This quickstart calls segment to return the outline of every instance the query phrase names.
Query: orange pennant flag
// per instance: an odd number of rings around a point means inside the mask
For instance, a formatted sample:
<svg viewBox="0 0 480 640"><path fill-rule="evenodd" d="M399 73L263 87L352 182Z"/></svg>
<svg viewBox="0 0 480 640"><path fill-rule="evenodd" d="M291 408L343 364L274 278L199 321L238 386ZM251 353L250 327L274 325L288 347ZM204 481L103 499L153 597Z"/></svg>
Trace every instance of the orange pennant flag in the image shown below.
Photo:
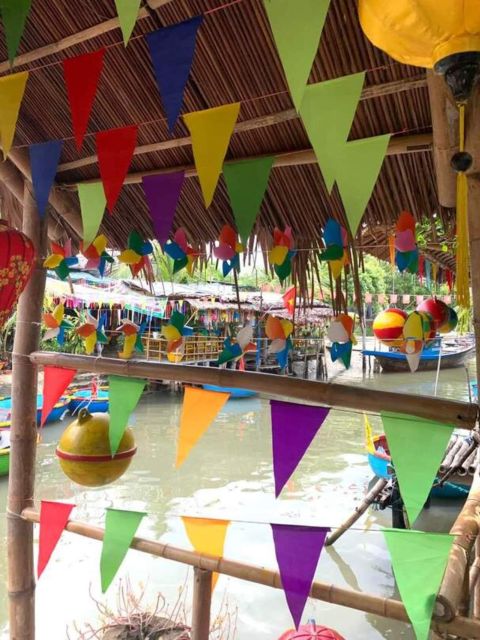
<svg viewBox="0 0 480 640"><path fill-rule="evenodd" d="M191 450L206 431L228 399L230 394L191 387L187 387L185 390L180 422L180 426L178 439L176 463L177 468L186 460Z"/></svg>
<svg viewBox="0 0 480 640"><path fill-rule="evenodd" d="M181 517L188 537L191 544L197 553L210 555L222 558L224 551L224 545L226 534L230 521L226 520L206 519L191 517ZM212 577L212 592L218 580L219 574L214 573Z"/></svg>

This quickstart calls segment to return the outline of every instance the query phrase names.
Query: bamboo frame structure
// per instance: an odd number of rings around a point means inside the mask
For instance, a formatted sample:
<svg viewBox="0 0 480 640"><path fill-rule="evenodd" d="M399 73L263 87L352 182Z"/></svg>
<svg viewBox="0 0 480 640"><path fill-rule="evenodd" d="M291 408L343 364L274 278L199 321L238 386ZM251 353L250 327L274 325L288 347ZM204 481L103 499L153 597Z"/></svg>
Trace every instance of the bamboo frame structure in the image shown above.
<svg viewBox="0 0 480 640"><path fill-rule="evenodd" d="M132 549L199 568L211 572L215 572L258 584L278 589L282 588L280 575L275 571L222 558L175 547L171 545L135 536L130 545ZM319 582L313 582L309 596L315 599L404 622L409 622L405 607L400 601L364 593ZM458 616L450 623L432 621L432 627L442 633L446 632L473 639L480 639L480 621ZM67 531L101 541L105 532L102 528L70 519L66 526ZM39 523L39 512L29 506L22 512L22 517L30 522Z"/></svg>
<svg viewBox="0 0 480 640"><path fill-rule="evenodd" d="M193 609L192 613L191 640L208 640L210 632L211 596L212 594L212 572L198 567L194 567Z"/></svg>
<svg viewBox="0 0 480 640"><path fill-rule="evenodd" d="M371 412L392 411L427 419L467 429L473 428L477 419L478 409L477 405L443 399L381 391L341 384L327 383L254 372L244 372L226 369L182 365L142 360L127 360L39 351L31 354L31 361L37 365L62 367L101 374L152 379L157 380L161 379L194 384L208 384L226 387L239 387L262 393L335 407L339 407Z"/></svg>

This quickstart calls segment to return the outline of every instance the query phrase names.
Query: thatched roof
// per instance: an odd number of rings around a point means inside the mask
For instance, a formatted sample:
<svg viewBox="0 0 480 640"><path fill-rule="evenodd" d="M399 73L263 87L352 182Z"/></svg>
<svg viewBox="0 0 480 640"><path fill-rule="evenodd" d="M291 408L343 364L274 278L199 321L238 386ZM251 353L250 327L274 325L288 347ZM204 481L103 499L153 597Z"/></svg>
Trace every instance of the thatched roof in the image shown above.
<svg viewBox="0 0 480 640"><path fill-rule="evenodd" d="M95 131L139 122L139 145L171 141L168 149L134 156L131 172L193 166L192 151L188 141L174 142L189 135L180 118L175 128L173 138L169 135L143 34L199 14L206 14L198 39L195 60L186 90L183 113L241 100L239 123L278 113L279 123L234 133L227 157L232 159L305 150L310 147L304 128L294 112L261 0L170 0L148 0L159 9L149 9L149 17L138 20L133 39L125 50L118 27L84 42L17 68L31 71L18 125L12 157L18 160L29 144L56 138L65 138L62 165L94 154ZM354 139L385 133L394 133L395 148L404 152L387 156L365 216L366 229L390 229L401 210L408 209L418 218L436 211L451 229L453 223L452 210L439 207L429 134L431 130L431 117L424 71L399 64L376 49L364 38L352 0L332 0L310 83L366 70L366 90L357 111L350 138ZM337 191L328 197L318 166L311 161L307 165L302 154L297 165L275 167L257 224L258 235L266 244L275 226L291 225L299 248L299 274L306 265L310 249L320 244L320 228L330 214L344 215ZM19 52L20 56L115 18L113 0L34 0ZM82 153L78 153L74 144L61 64L63 58L95 50L107 46L105 66ZM174 226L183 226L195 241L214 241L223 223L233 221L222 177L212 206L206 211L196 176L186 180ZM141 184L125 185L114 216L105 215L103 230L114 247L124 248L129 231L135 227L147 237L153 234ZM60 184L100 177L97 163L60 172L56 178ZM4 207L14 212L15 202L3 187ZM77 194L70 189L63 192L78 212ZM364 244L381 244L381 233L375 234ZM0 59L7 59L3 36L0 40ZM72 235L71 226L59 218L61 224Z"/></svg>

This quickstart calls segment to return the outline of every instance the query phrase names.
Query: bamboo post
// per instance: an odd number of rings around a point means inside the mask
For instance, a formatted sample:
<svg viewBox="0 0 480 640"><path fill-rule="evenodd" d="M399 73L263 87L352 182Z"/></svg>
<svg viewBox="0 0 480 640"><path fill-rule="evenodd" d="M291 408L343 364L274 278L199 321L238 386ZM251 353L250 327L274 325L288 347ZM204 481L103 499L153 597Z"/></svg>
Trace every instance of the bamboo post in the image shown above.
<svg viewBox="0 0 480 640"><path fill-rule="evenodd" d="M212 592L212 572L207 570L194 567L194 579L193 602L191 633L191 640L208 640L209 636L210 628L211 598Z"/></svg>
<svg viewBox="0 0 480 640"><path fill-rule="evenodd" d="M13 352L11 446L7 518L8 578L10 636L11 640L35 640L35 608L34 599L35 583L33 569L33 525L19 517L24 508L33 504L36 444L37 438L37 367L28 357L31 352L38 348L46 273L42 265L46 247L47 220L41 221L29 185L25 182L23 220L23 231L33 242L36 252L36 260L32 275L19 301Z"/></svg>
<svg viewBox="0 0 480 640"><path fill-rule="evenodd" d="M475 559L471 574L471 590L472 610L473 616L476 620L480 618L480 580L478 579L480 574L480 537L477 536L475 544ZM474 567L475 569L474 575L472 575Z"/></svg>

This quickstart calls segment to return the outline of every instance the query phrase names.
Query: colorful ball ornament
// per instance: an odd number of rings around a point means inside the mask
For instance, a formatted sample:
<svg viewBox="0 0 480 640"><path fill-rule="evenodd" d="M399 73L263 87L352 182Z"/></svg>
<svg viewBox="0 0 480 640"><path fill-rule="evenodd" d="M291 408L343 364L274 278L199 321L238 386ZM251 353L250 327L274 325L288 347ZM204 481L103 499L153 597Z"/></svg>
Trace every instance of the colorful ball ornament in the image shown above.
<svg viewBox="0 0 480 640"><path fill-rule="evenodd" d="M99 487L110 483L122 476L129 466L132 458L137 453L132 430L127 427L121 440L117 453L112 457L109 440L109 433L110 415L103 413L96 413L90 414L85 408L79 411L78 418L69 425L61 436L56 452L63 472L73 481L83 486L94 487Z"/></svg>
<svg viewBox="0 0 480 640"><path fill-rule="evenodd" d="M442 334L449 333L450 331L454 331L457 326L458 322L458 317L456 311L452 307L448 307L448 316L447 321L437 330Z"/></svg>
<svg viewBox="0 0 480 640"><path fill-rule="evenodd" d="M428 313L432 317L435 331L437 330L447 322L449 314L449 307L442 301L434 297L424 300L421 304L417 306L417 311Z"/></svg>
<svg viewBox="0 0 480 640"><path fill-rule="evenodd" d="M375 318L373 324L373 332L377 339L389 346L401 346L403 328L408 315L405 311L395 308L390 308L379 313Z"/></svg>
<svg viewBox="0 0 480 640"><path fill-rule="evenodd" d="M335 631L324 626L317 625L313 622L309 622L308 624L299 626L298 631L290 630L284 633L278 640L345 640L345 638Z"/></svg>

